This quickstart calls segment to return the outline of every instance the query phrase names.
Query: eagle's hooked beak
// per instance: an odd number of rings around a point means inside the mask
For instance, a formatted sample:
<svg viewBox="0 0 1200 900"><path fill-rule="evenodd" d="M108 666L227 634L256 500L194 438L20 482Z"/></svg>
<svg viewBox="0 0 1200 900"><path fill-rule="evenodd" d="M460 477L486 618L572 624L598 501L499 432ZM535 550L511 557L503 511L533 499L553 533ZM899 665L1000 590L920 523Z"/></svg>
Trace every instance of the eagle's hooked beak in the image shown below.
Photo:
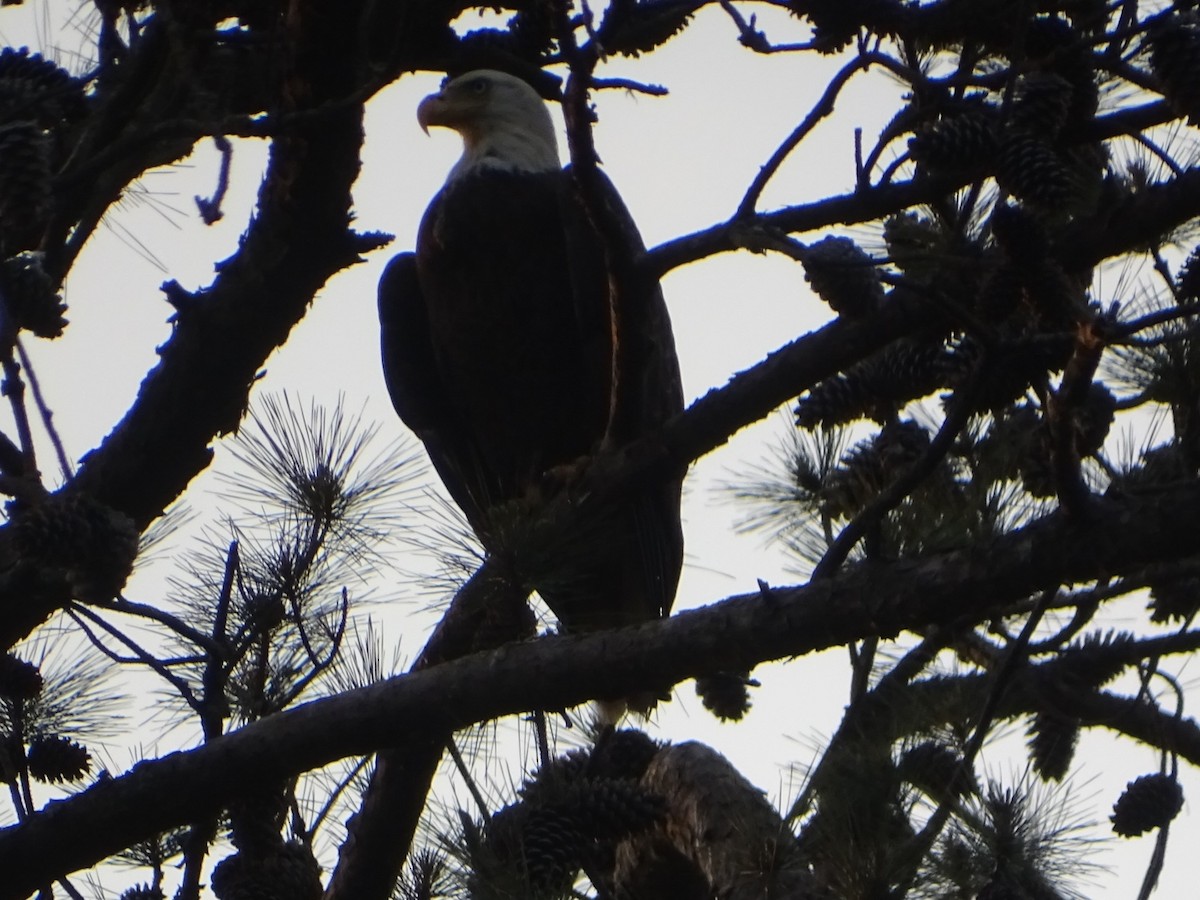
<svg viewBox="0 0 1200 900"><path fill-rule="evenodd" d="M442 92L431 94L422 99L417 109L417 121L424 132L428 135L430 126L445 125L445 114L447 107L447 102Z"/></svg>

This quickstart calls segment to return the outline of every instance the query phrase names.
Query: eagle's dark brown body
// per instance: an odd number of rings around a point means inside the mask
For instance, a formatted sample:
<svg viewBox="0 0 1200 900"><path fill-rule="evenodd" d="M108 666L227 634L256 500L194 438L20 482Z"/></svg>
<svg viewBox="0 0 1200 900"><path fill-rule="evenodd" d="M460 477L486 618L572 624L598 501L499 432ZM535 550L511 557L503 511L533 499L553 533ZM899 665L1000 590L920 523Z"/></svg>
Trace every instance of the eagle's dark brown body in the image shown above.
<svg viewBox="0 0 1200 900"><path fill-rule="evenodd" d="M430 205L421 224L416 254L401 254L391 262L381 281L379 297L385 379L397 412L425 444L439 475L487 549L513 552L513 504L529 499L548 471L571 466L598 449L609 423L613 357L608 271L601 241L573 187L570 171L512 172L484 168L451 180ZM533 550L517 547L517 565L569 631L577 631L635 623L667 614L673 600L681 565L680 480L674 478L594 513L581 529ZM650 431L683 408L681 386L669 320L656 283L623 300L636 308L638 372L621 372L622 390L634 391L635 435ZM632 247L642 245L615 191L606 183L608 203L624 223Z"/></svg>

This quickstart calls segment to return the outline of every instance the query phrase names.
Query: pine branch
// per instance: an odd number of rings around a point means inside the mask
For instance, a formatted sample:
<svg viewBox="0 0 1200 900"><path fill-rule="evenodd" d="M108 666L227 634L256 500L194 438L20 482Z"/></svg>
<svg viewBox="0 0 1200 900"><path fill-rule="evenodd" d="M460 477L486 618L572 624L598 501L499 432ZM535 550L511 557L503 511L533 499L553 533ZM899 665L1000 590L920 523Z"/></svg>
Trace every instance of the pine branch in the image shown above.
<svg viewBox="0 0 1200 900"><path fill-rule="evenodd" d="M178 310L173 336L160 350L161 361L145 378L133 406L100 446L93 450L64 490L85 493L132 518L141 529L160 514L211 461L210 441L235 428L244 413L250 389L268 355L285 341L317 291L331 275L356 262L362 246L349 230L350 188L358 173L362 136L361 107L354 107L274 142L257 215L239 250L199 301ZM65 588L54 578L18 565L0 582L0 603L10 612L0 620L0 646L10 647L66 601ZM336 48L305 56L311 68L292 77L312 83L315 91L336 91L346 76L333 73ZM0 555L10 540L9 528L0 529Z"/></svg>
<svg viewBox="0 0 1200 900"><path fill-rule="evenodd" d="M1099 499L1086 522L1054 514L978 548L921 559L858 566L819 584L757 592L614 634L551 638L509 645L292 709L191 750L143 763L129 773L39 811L21 825L0 831L0 869L14 874L0 890L0 900L17 900L55 876L95 863L125 847L182 823L202 819L244 788L267 777L288 777L340 758L413 741L414 730L424 742L469 724L534 708L563 708L600 694L632 692L644 684L680 680L717 667L737 671L766 660L797 656L878 634L890 637L901 631L988 617L1048 585L1087 581L1200 552L1200 485L1161 496ZM1148 736L1152 725L1165 729L1163 743L1200 765L1200 731L1190 719L1181 720L1098 696L1081 702L1081 717L1118 714Z"/></svg>

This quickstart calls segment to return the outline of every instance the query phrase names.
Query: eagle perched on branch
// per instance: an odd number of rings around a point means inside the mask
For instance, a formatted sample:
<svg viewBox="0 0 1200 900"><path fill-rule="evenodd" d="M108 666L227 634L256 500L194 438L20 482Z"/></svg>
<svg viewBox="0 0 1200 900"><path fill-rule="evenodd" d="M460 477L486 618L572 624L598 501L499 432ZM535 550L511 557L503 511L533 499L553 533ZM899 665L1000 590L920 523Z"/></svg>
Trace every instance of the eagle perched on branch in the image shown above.
<svg viewBox="0 0 1200 900"><path fill-rule="evenodd" d="M500 71L478 70L454 78L419 104L417 117L421 127L446 126L461 134L465 150L422 218L415 254L400 254L389 263L379 287L383 366L388 391L399 416L419 436L444 484L489 553L509 553L525 586L536 589L568 632L588 631L646 621L669 613L683 560L680 510L681 476L637 489L562 528L538 528L536 541L524 539L522 523L547 484L567 482L580 461L604 448L646 434L682 409L682 389L668 314L657 282L635 279L616 303L612 259L593 214L583 200L570 169L561 168L553 121L539 94L525 81ZM645 248L612 184L601 176L601 201L630 255ZM623 409L622 428L613 427L616 409Z"/></svg>

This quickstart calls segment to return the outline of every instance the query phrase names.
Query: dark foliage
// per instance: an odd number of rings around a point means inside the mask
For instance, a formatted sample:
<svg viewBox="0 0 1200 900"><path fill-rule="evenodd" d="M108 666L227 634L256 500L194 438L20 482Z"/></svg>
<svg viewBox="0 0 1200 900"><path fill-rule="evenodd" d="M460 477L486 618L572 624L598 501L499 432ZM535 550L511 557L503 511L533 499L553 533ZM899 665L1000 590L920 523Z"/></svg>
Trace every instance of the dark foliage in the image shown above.
<svg viewBox="0 0 1200 900"><path fill-rule="evenodd" d="M1177 763L1200 765L1200 734L1176 671L1199 646L1200 369L1195 316L1200 305L1200 165L1200 10L1195 2L790 0L777 20L735 1L615 0L600 9L520 2L479 28L461 3L120 2L96 0L79 13L94 39L89 65L60 64L23 48L0 49L0 365L13 434L0 434L0 489L8 499L0 537L0 775L14 812L0 833L0 900L27 896L84 869L117 860L143 869L123 900L271 898L560 897L589 890L602 897L1075 897L1087 850L1053 815L1077 768L1082 736L1106 729L1143 744L1160 771L1132 780L1111 811L1118 836L1159 832L1158 866L1184 799ZM389 239L352 231L353 188L362 160L363 104L406 73L494 67L522 75L563 106L581 200L602 234L608 212L588 197L588 166L604 149L588 90L638 85L639 58L687 41L693 21L724 13L746 52L758 53L786 137L724 220L635 256L606 247L612 288L735 249L782 253L829 324L807 335L780 334L780 349L630 447L611 439L527 505L545 534L624 492L651 490L777 407L795 411L781 464L737 491L760 505L750 519L778 537L801 584L760 590L637 632L537 640L521 574L502 553L485 558L401 679L355 631L353 587L383 565L384 541L428 526L409 497L406 453L363 457L362 424L274 404L254 426L243 423L253 386L326 281ZM181 161L208 139L267 141L270 150L256 209L237 248L202 290L165 283L173 328L122 420L76 465L61 445L21 342L67 335L63 284L108 212L147 171ZM587 747L556 756L479 823L464 815L438 850L413 848L440 758L456 729L538 705L548 709L695 676L706 708L725 720L747 718L751 668L840 646L850 659L846 708L785 817L710 748L610 728ZM241 428L243 479L222 498L219 537L186 558L170 602L138 603L122 595L147 531L211 461L214 441ZM100 741L118 727L92 656L52 657L69 630L170 688L168 715L202 746L108 775ZM858 133L854 163L811 172L818 199L790 202L775 175L830 113L853 118L846 85L885 76L900 106L878 135ZM987 741L1012 726L1025 728L1030 778L1000 785L979 761ZM799 87L772 78L774 53L821 63L825 90L811 111L798 110ZM648 148L640 159L672 191L678 162ZM228 173L199 207L207 222L220 218ZM59 458L57 480L40 457L49 442ZM798 694L827 688L798 674Z"/></svg>

